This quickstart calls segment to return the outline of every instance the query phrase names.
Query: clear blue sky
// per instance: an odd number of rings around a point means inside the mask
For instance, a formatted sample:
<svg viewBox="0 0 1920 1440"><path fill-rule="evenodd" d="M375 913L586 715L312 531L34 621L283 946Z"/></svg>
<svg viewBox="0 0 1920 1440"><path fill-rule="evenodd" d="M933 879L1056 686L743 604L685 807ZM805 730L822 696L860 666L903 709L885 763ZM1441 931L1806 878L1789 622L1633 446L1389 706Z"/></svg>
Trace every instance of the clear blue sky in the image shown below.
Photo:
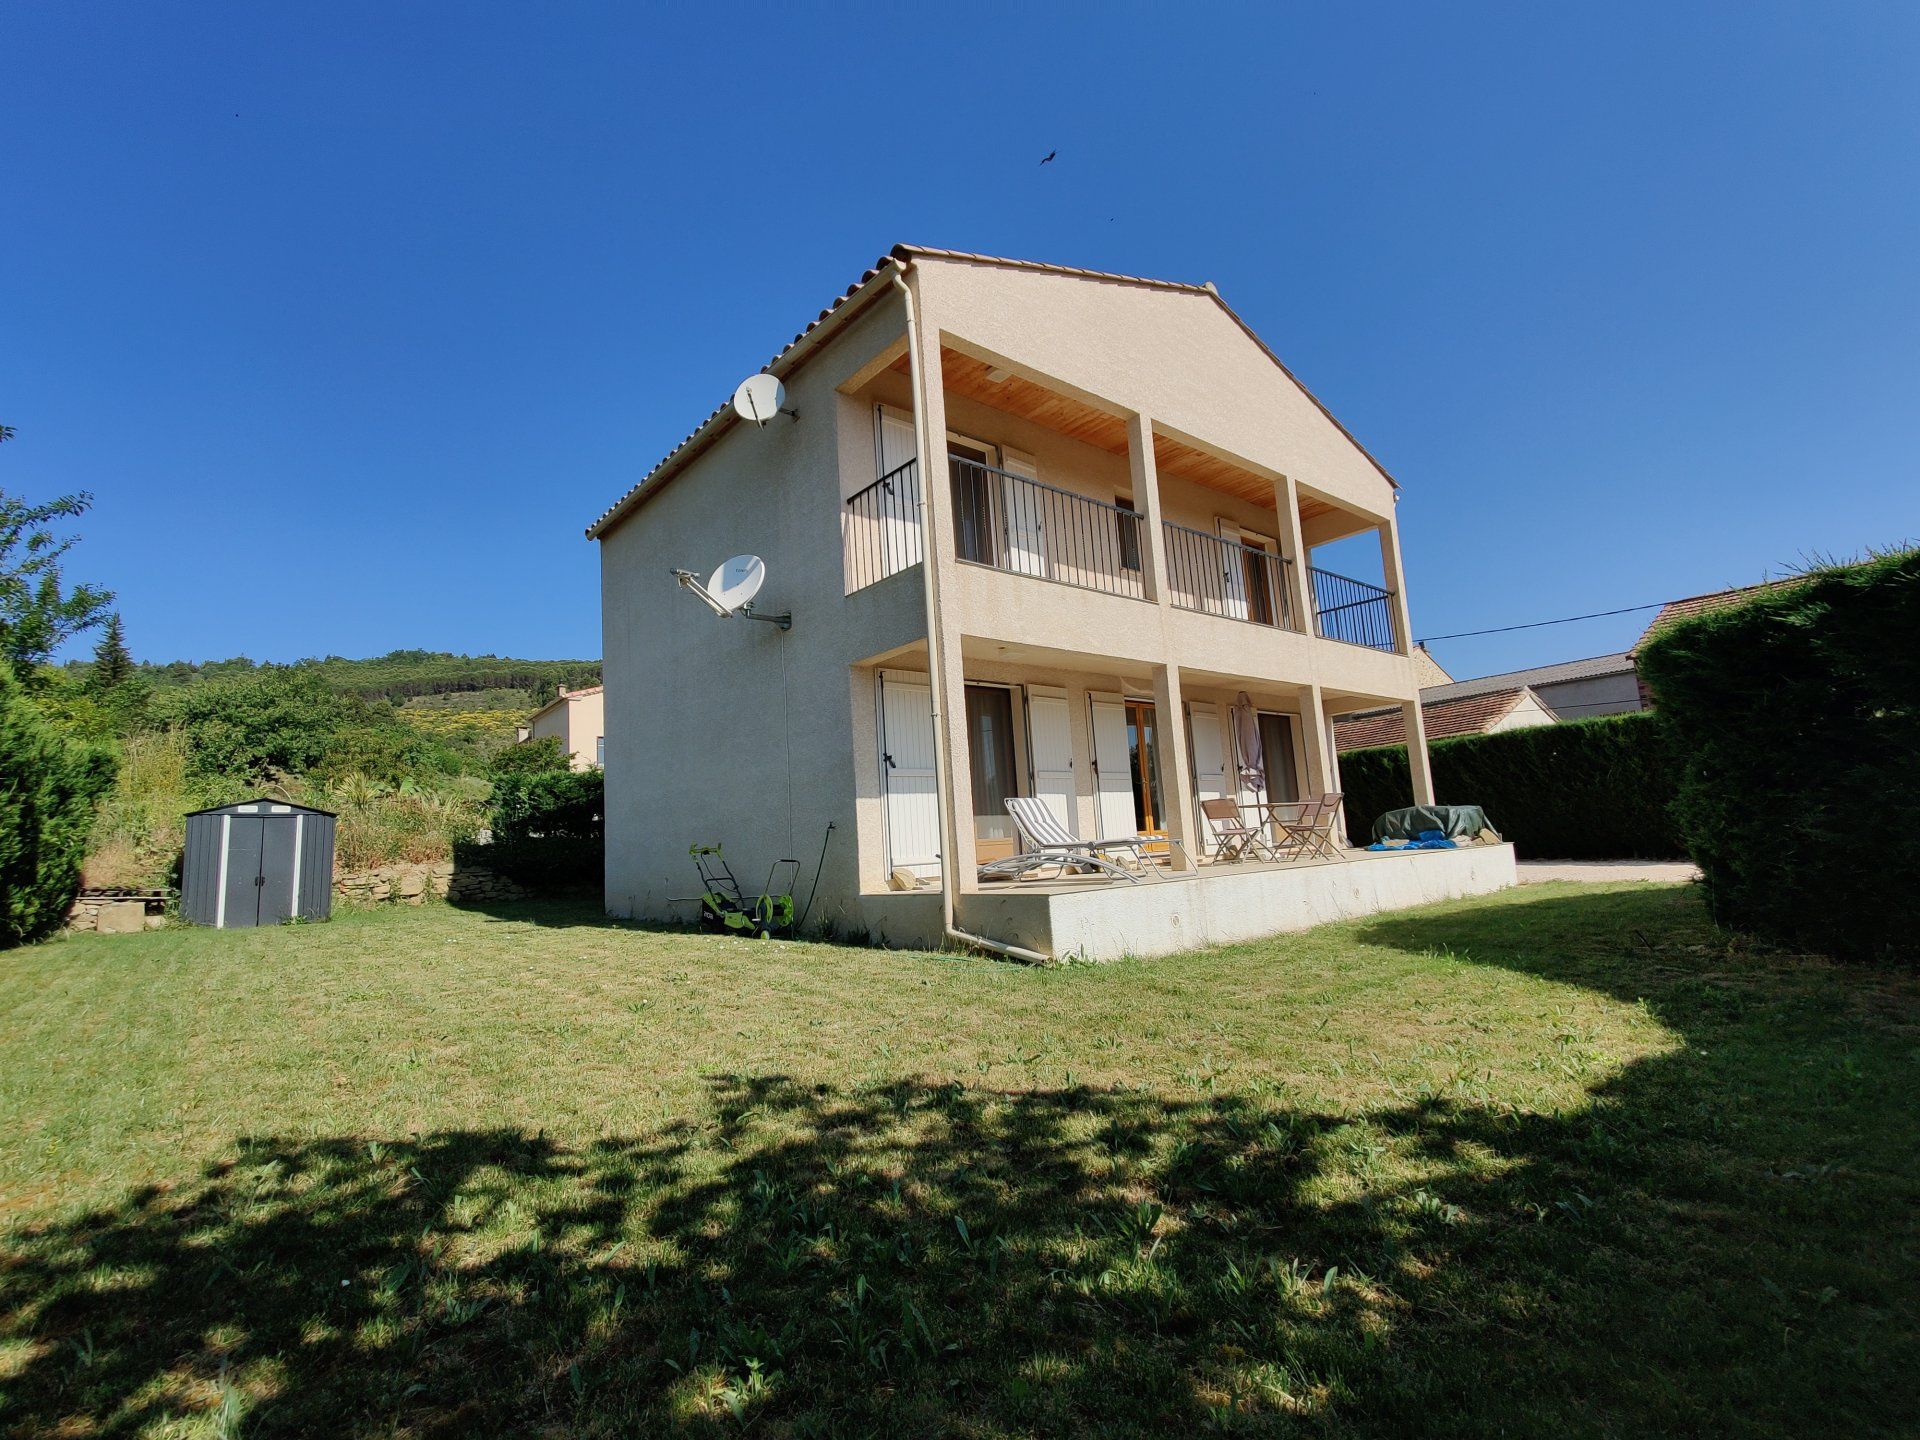
<svg viewBox="0 0 1920 1440"><path fill-rule="evenodd" d="M1606 609L1750 581L1813 552L1848 553L1920 531L1920 5L1296 6L1237 11L873 10L822 18L713 5L662 18L617 5L8 5L0 8L0 418L20 431L0 453L0 486L37 497L84 487L98 496L70 573L116 587L139 657L367 655L403 645L540 657L599 654L597 556L581 529L887 246L901 240L1181 279L1210 279L1399 478L1415 627L1423 636ZM1646 617L1632 616L1435 647L1459 675L1621 648ZM304 584L270 583L289 555L312 567Z"/></svg>

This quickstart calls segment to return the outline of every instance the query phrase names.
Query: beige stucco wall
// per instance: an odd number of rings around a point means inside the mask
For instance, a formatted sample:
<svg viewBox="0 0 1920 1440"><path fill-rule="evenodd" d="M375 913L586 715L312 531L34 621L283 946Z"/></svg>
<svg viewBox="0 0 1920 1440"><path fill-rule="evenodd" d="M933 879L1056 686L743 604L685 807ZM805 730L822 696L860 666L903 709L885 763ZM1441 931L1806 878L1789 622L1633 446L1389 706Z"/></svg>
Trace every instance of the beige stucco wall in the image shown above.
<svg viewBox="0 0 1920 1440"><path fill-rule="evenodd" d="M1391 483L1217 303L1205 295L960 261L929 259L915 262L926 310L944 330L973 349L1056 378L1122 408L1150 415L1165 431L1204 442L1294 479L1311 490L1378 518L1392 515Z"/></svg>
<svg viewBox="0 0 1920 1440"><path fill-rule="evenodd" d="M1539 726L1556 723L1556 717L1543 706L1532 692L1528 691L1522 694L1512 710L1495 723L1486 728L1488 733Z"/></svg>
<svg viewBox="0 0 1920 1440"><path fill-rule="evenodd" d="M604 692L576 696L568 696L537 714L527 727L527 739L556 738L569 757L570 768L582 771L596 764L597 742L605 733Z"/></svg>
<svg viewBox="0 0 1920 1440"><path fill-rule="evenodd" d="M843 500L875 479L872 406L877 397L911 408L908 382L884 368L904 335L904 306L890 294L784 378L799 420L730 428L601 540L608 817L606 901L613 914L691 917L673 898L696 893L688 846L720 841L744 886L756 890L774 859L801 860L803 900L826 827L833 827L812 922L873 930L892 898L862 900L885 881L874 682L880 663L927 668L919 567L847 596L842 557ZM1367 515L1392 516L1391 486L1209 298L1083 281L928 264L919 278L929 297L929 323L1149 413L1168 426L1279 472ZM1407 658L954 562L940 557L945 609L968 650L967 675L1015 680L1141 693L1106 678L1173 668L1186 676L1187 697L1226 700L1243 687L1272 707L1296 712L1344 694L1403 699L1418 692ZM1043 480L1107 502L1136 488L1129 461L956 396L946 426L1035 456ZM708 570L740 551L762 555L769 577L758 607L793 611L793 630L713 616L675 586L670 569ZM1158 487L1166 518L1210 530L1218 516L1271 533L1275 511L1169 478Z"/></svg>

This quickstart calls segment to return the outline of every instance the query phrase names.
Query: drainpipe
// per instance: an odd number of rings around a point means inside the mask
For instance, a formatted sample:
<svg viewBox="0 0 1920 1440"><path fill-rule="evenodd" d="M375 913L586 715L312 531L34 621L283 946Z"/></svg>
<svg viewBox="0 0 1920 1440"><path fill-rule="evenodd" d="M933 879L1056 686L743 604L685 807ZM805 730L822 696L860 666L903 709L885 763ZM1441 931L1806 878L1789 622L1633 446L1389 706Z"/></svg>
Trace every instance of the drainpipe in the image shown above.
<svg viewBox="0 0 1920 1440"><path fill-rule="evenodd" d="M917 451L922 460L920 513L924 602L929 640L929 690L936 751L936 799L943 850L952 853L948 727L939 590L935 572L933 534L928 501L931 479L931 440L927 432L926 394L919 342L916 297L904 277L911 260L899 263L892 280L905 300L910 375L913 392ZM960 880L955 866L943 859L941 873L943 933L946 937L1023 962L1049 964L1052 957L960 930L955 923Z"/></svg>

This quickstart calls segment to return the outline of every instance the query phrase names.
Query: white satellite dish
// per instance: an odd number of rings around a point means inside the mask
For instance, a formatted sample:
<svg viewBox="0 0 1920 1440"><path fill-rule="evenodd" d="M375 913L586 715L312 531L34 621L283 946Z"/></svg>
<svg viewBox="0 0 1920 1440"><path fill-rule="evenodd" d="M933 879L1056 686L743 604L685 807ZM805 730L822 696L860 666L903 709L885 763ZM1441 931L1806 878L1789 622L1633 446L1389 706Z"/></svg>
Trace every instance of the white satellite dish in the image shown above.
<svg viewBox="0 0 1920 1440"><path fill-rule="evenodd" d="M743 554L728 558L704 583L690 570L676 569L671 572L682 587L692 592L716 614L724 618L738 617L776 624L783 631L791 628L791 614L765 615L756 613L752 603L765 582L767 569L758 555Z"/></svg>
<svg viewBox="0 0 1920 1440"><path fill-rule="evenodd" d="M762 427L777 414L785 413L798 420L797 412L785 408L785 390L778 377L765 373L758 373L748 377L740 383L733 395L732 407L740 417Z"/></svg>
<svg viewBox="0 0 1920 1440"><path fill-rule="evenodd" d="M766 573L763 561L757 555L743 554L729 558L709 578L706 587L712 598L730 612L737 611L751 602L764 584Z"/></svg>

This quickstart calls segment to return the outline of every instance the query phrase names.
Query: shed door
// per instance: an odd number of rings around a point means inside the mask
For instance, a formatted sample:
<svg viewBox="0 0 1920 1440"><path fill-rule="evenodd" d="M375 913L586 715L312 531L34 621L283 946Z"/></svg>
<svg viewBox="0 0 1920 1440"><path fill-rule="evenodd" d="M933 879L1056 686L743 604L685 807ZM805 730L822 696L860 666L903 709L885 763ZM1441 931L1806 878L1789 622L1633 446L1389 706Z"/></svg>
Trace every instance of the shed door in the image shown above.
<svg viewBox="0 0 1920 1440"><path fill-rule="evenodd" d="M257 816L234 815L225 817L227 833L223 857L223 883L220 910L215 924L227 928L251 927L260 923L262 869L267 821Z"/></svg>
<svg viewBox="0 0 1920 1440"><path fill-rule="evenodd" d="M940 866L940 829L930 688L927 684L883 675L881 685L880 762L883 780L889 870L902 867L924 877L938 874Z"/></svg>
<svg viewBox="0 0 1920 1440"><path fill-rule="evenodd" d="M257 924L278 925L297 913L297 849L299 838L299 817L282 817L262 822L264 828L261 865L259 873Z"/></svg>
<svg viewBox="0 0 1920 1440"><path fill-rule="evenodd" d="M1064 694L1029 688L1027 698L1032 794L1044 803L1070 834L1077 834L1075 797L1069 705Z"/></svg>

